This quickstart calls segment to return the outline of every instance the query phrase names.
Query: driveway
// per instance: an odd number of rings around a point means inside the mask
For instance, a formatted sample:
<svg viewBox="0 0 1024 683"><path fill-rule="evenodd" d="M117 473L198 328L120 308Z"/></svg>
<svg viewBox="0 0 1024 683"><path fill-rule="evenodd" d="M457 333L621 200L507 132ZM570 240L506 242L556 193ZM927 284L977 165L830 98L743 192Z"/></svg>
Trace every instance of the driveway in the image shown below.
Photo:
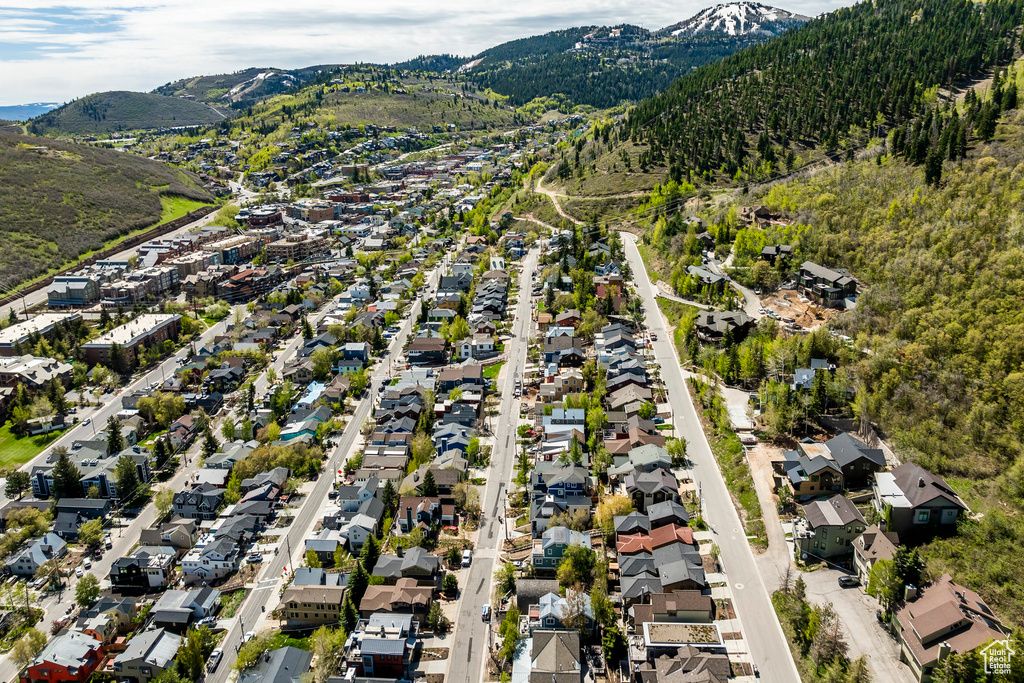
<svg viewBox="0 0 1024 683"><path fill-rule="evenodd" d="M899 647L895 639L888 634L877 621L875 612L878 608L877 601L865 593L863 587L839 588L837 579L845 573L836 570L820 568L815 571L801 574L807 586L807 598L811 603L820 604L831 602L845 631L851 660L864 655L874 680L896 683L913 683L915 679L908 666L899 661Z"/></svg>

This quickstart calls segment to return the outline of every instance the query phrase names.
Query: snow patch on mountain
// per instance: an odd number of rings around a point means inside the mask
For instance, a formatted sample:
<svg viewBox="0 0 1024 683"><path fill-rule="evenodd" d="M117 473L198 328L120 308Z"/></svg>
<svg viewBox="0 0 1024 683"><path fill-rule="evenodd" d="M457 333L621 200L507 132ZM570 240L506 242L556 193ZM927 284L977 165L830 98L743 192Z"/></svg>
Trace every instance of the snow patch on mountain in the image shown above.
<svg viewBox="0 0 1024 683"><path fill-rule="evenodd" d="M754 35L776 35L792 27L805 22L810 18L749 0L717 5L703 10L691 18L673 26L668 27L664 30L675 36L690 37L711 33L733 36Z"/></svg>

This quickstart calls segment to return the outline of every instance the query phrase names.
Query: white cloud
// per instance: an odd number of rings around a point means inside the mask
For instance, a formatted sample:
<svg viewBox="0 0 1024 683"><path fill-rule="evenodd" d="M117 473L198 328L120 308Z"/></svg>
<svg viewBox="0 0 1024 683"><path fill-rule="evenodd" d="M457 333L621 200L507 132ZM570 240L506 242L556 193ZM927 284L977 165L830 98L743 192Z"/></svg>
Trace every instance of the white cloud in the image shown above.
<svg viewBox="0 0 1024 683"><path fill-rule="evenodd" d="M469 0L429 3L418 0L379 0L374 3L316 0L287 3L276 0L181 0L140 6L139 0L34 0L31 8L1 8L0 18L0 105L39 101L65 101L94 92L118 89L147 91L172 80L190 76L234 71L253 66L292 68L316 64L397 61L423 54L450 53L468 56L508 40L578 25L632 23L655 29L686 18L711 2L696 0L635 2L628 0L522 0L518 2L474 2ZM802 1L781 4L788 10L814 15L846 3Z"/></svg>

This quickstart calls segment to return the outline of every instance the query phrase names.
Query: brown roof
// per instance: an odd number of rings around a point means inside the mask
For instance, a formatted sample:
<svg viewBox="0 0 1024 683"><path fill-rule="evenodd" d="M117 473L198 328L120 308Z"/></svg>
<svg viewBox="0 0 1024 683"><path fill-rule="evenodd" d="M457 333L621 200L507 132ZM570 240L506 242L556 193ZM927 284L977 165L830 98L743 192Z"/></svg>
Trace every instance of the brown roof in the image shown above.
<svg viewBox="0 0 1024 683"><path fill-rule="evenodd" d="M445 350L446 343L444 339L436 337L417 337L410 343L408 351L424 351Z"/></svg>
<svg viewBox="0 0 1024 683"><path fill-rule="evenodd" d="M856 552L871 563L880 560L892 560L894 556L899 543L898 536L895 532L882 532L877 525L871 525L854 542Z"/></svg>
<svg viewBox="0 0 1024 683"><path fill-rule="evenodd" d="M924 587L918 597L897 610L896 616L900 626L900 636L922 667L937 663L939 646L948 642L953 653L963 653L971 651L989 641L1005 638L1001 623L978 594L953 582L949 574L945 574L934 582Z"/></svg>
<svg viewBox="0 0 1024 683"><path fill-rule="evenodd" d="M651 545L652 549L678 542L690 545L694 543L692 529L674 524L670 524L652 530L650 533Z"/></svg>
<svg viewBox="0 0 1024 683"><path fill-rule="evenodd" d="M432 587L417 587L415 578L401 578L394 586L378 585L368 586L359 606L360 612L369 613L381 611L387 612L404 611L407 607L417 605L430 605L433 591Z"/></svg>
<svg viewBox="0 0 1024 683"><path fill-rule="evenodd" d="M673 611L698 611L711 613L714 608L711 596L702 594L699 590L680 590L670 593L657 593L651 594L651 605L654 614L661 614Z"/></svg>

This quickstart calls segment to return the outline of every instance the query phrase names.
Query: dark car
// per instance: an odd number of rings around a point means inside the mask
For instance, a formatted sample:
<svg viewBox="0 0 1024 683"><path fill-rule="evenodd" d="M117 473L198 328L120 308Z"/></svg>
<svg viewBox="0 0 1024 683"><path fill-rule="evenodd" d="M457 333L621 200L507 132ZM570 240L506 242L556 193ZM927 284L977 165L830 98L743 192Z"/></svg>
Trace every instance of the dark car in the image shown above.
<svg viewBox="0 0 1024 683"><path fill-rule="evenodd" d="M838 578L838 582L839 586L843 588L852 587L859 585L860 583L859 579L853 576L844 575Z"/></svg>

